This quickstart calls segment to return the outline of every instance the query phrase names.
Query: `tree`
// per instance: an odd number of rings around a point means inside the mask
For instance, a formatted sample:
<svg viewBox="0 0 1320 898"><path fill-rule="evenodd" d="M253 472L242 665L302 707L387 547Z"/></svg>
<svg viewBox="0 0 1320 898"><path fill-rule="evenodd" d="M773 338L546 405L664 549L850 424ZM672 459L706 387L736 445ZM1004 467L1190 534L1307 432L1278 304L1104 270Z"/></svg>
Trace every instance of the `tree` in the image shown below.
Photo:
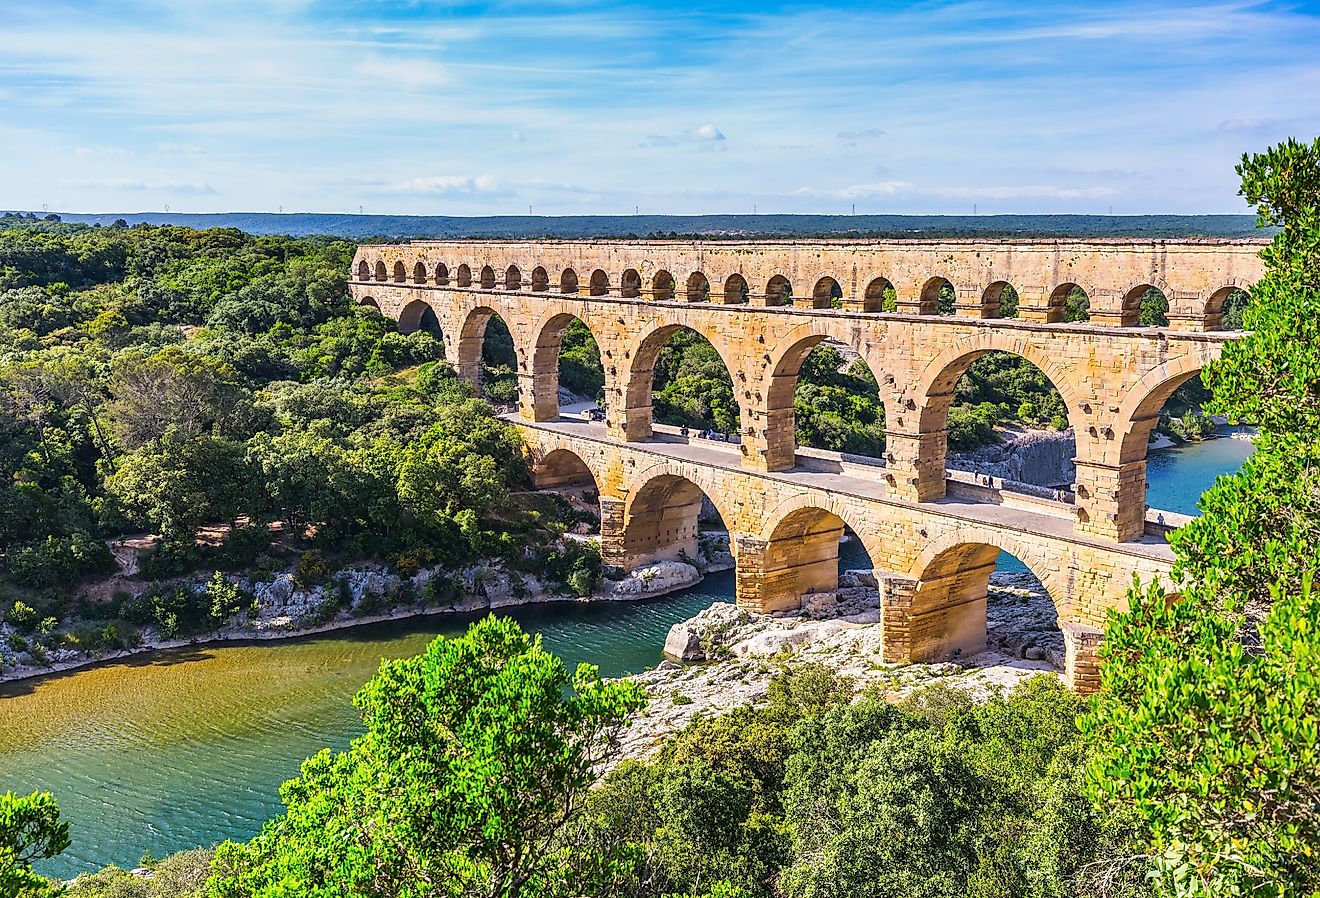
<svg viewBox="0 0 1320 898"><path fill-rule="evenodd" d="M1203 377L1213 392L1212 411L1260 424L1255 454L1237 475L1221 479L1202 499L1202 515L1172 539L1182 596L1173 602L1158 585L1132 592L1130 612L1112 615L1106 633L1101 697L1082 723L1096 748L1089 771L1090 795L1107 806L1134 816L1129 853L1148 858L1165 890L1176 895L1312 896L1320 893L1320 601L1312 580L1320 565L1320 322L1314 312L1320 301L1320 145L1320 138L1308 145L1290 141L1241 162L1242 194L1258 207L1260 224L1282 228L1263 254L1267 267L1244 314L1251 335L1228 345Z"/></svg>
<svg viewBox="0 0 1320 898"><path fill-rule="evenodd" d="M356 698L367 732L340 755L324 751L304 763L300 777L282 787L286 815L270 823L249 844L226 843L219 848L209 891L220 898L268 896L319 898L410 898L427 895L510 897L590 894L581 883L611 860L577 845L575 823L597 772L626 716L644 705L642 688L630 682L603 682L594 666L580 665L574 674L510 620L487 617L459 638L438 638L418 657L385 663Z"/></svg>
<svg viewBox="0 0 1320 898"><path fill-rule="evenodd" d="M34 873L31 868L34 862L55 857L69 846L68 824L60 820L58 804L49 792L21 796L12 792L0 793L0 898L35 898L42 895L56 895L56 890L42 877Z"/></svg>

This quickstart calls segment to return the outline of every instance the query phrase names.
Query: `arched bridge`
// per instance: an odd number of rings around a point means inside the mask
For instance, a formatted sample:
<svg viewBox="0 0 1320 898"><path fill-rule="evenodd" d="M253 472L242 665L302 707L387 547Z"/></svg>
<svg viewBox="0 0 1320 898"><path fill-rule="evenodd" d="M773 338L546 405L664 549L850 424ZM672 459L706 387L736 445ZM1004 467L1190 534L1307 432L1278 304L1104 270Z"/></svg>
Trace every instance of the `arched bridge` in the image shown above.
<svg viewBox="0 0 1320 898"><path fill-rule="evenodd" d="M600 489L606 560L628 567L691 550L703 491L717 505L732 534L740 603L765 611L795 605L806 591L833 588L838 537L845 523L859 535L884 576L886 655L893 660L941 657L983 645L986 585L998 549L1010 550L1041 577L1058 607L1069 651L1069 680L1082 689L1094 684L1093 655L1106 608L1121 604L1132 576L1167 572L1172 556L1145 503L1147 441L1167 397L1217 355L1231 334L1218 330L1225 296L1259 278L1261 241L932 241L787 243L699 242L427 242L361 247L354 260L352 293L412 331L432 311L445 337L447 356L463 376L479 379L486 323L496 313L510 326L517 358L520 417L543 483L590 476ZM1072 494L1038 496L946 472L947 418L957 381L975 359L991 351L1013 352L1037 365L1062 393L1076 437L1077 478ZM848 345L876 374L886 413L886 454L881 466L805 449L795 443L793 398L800 367L811 349L826 339ZM742 424L738 445L686 440L652 424L651 386L656 359L667 338L684 326L710 339L732 376ZM558 352L564 328L578 318L597 340L605 370L605 421L601 425L561 418L558 405ZM1168 327L1135 327L1141 297L1154 286L1169 300ZM1063 324L1063 303L1076 286L1090 296L1090 321ZM1012 284L1019 299L1015 318L998 317L1003 286ZM940 286L954 287L954 314L938 314Z"/></svg>

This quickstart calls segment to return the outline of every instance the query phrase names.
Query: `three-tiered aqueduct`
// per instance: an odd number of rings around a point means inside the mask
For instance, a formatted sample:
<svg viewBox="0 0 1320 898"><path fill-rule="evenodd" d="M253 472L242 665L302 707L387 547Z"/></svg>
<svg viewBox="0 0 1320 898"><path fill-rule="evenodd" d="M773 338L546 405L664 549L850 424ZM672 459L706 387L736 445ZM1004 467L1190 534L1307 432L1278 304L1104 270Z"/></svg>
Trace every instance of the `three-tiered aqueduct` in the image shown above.
<svg viewBox="0 0 1320 898"><path fill-rule="evenodd" d="M1067 680L1083 691L1097 684L1096 651L1106 610L1123 604L1134 573L1147 579L1167 572L1173 559L1164 535L1180 516L1146 509L1147 440L1170 393L1215 358L1232 334L1218 330L1224 299L1234 288L1249 288L1261 274L1260 240L1118 240L984 241L906 240L803 242L423 242L358 248L350 290L411 332L432 309L444 335L447 356L463 377L478 379L487 322L496 313L508 324L516 348L521 427L541 485L593 479L600 493L603 556L624 569L694 551L702 494L713 502L730 530L739 604L763 612L798 606L802 595L836 588L838 543L845 524L858 535L875 565L881 589L885 660L927 660L983 648L988 580L1000 549L1013 553L1041 579L1057 607L1067 650ZM957 381L975 359L993 350L1014 353L1036 364L1060 390L1076 437L1076 482L1071 493L1037 491L945 469L947 416ZM852 346L876 374L887 415L884 464L796 446L793 398L800 366L812 348L826 339ZM686 439L652 422L652 372L661 347L682 326L713 343L731 374L741 415L740 445ZM576 317L598 342L605 373L605 422L559 417L558 352L564 328ZM1168 327L1136 327L1141 298L1153 286L1169 299ZM1090 296L1090 321L1063 324L1065 298L1078 285ZM999 296L1006 283L1020 296L1015 319L999 318ZM947 281L957 293L954 315L939 315L939 289ZM883 312L882 297L891 286L897 304Z"/></svg>

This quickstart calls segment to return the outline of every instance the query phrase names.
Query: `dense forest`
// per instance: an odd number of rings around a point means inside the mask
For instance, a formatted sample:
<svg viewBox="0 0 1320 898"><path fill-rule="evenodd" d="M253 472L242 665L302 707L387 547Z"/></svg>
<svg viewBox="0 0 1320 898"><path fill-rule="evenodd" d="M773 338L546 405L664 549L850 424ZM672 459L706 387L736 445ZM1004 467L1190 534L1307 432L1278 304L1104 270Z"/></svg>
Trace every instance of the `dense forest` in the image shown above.
<svg viewBox="0 0 1320 898"><path fill-rule="evenodd" d="M209 630L233 612L237 596L176 590L93 605L75 605L78 581L114 568L106 538L146 530L161 539L142 563L141 577L160 580L197 569L241 569L296 555L304 580L315 580L332 567L327 559L377 558L407 572L432 563L454 567L477 557L497 557L574 579L576 591L590 590L600 566L585 547L574 558L548 557L573 515L552 497L522 494L529 484L517 436L442 360L442 343L428 332L403 335L373 310L352 307L344 279L354 245L324 238L255 238L237 231L85 226L0 219L0 599L6 617L31 651L57 644L93 649L117 647L132 638L133 626L152 621L166 634ZM61 627L71 615L83 622L71 631Z"/></svg>

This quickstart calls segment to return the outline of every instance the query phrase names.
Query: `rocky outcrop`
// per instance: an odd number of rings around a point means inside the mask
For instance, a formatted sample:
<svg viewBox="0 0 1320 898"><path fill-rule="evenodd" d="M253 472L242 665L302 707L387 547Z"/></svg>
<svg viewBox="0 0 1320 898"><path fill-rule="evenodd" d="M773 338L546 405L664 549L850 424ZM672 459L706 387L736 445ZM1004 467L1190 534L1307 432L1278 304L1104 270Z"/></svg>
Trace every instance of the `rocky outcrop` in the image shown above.
<svg viewBox="0 0 1320 898"><path fill-rule="evenodd" d="M701 581L703 574L693 565L679 561L665 560L642 566L632 571L620 580L607 584L609 591L606 597L616 599L635 599L661 595L685 588Z"/></svg>
<svg viewBox="0 0 1320 898"><path fill-rule="evenodd" d="M665 644L666 660L653 670L632 678L646 688L650 701L645 711L633 720L621 738L624 757L644 757L698 714L718 714L765 699L771 678L779 672L810 663L824 664L840 675L852 678L858 688L874 687L898 697L936 682L955 683L982 696L1009 687L1026 677L1042 673L1057 675L1063 665L1062 642L1054 608L1040 583L1030 574L996 573L992 578L987 614L988 648L983 653L954 662L887 664L882 661L879 597L872 571L850 571L842 574L837 592L818 595L801 611L771 615L754 614L727 602L717 602L694 617L672 626Z"/></svg>

